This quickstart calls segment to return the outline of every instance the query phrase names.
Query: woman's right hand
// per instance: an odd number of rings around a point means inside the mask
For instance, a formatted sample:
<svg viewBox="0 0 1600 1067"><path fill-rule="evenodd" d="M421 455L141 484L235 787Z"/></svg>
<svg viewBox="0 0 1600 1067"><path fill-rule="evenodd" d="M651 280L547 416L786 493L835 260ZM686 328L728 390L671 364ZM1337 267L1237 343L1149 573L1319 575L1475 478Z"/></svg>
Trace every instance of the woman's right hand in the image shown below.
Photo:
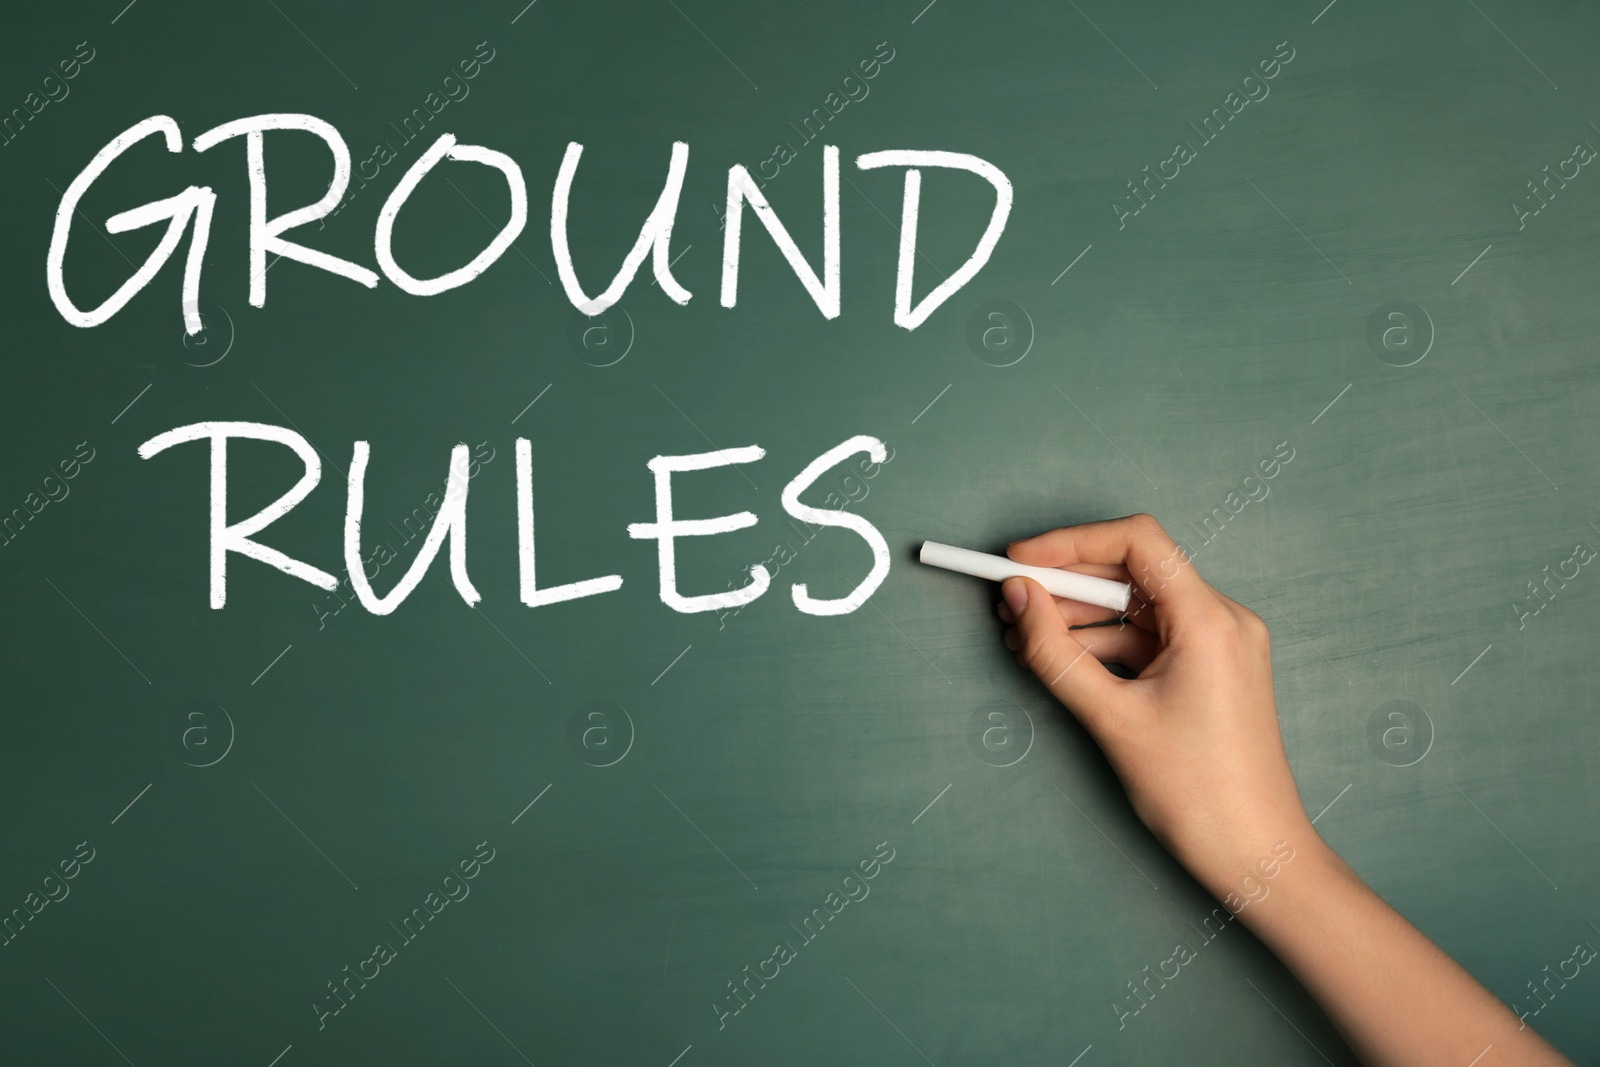
<svg viewBox="0 0 1600 1067"><path fill-rule="evenodd" d="M1050 595L1030 578L1012 578L1003 585L1006 645L1088 729L1115 769L1138 816L1199 881L1221 899L1240 890L1240 882L1280 841L1297 850L1320 845L1297 791L1282 743L1273 690L1269 631L1259 616L1207 585L1186 554L1152 516L1142 514L1058 529L1009 545L1008 556L1019 563L1067 569L1131 583L1135 591L1121 623L1085 629L1070 628L1118 619L1118 613ZM1107 662L1124 665L1138 675L1124 680L1106 669Z"/></svg>

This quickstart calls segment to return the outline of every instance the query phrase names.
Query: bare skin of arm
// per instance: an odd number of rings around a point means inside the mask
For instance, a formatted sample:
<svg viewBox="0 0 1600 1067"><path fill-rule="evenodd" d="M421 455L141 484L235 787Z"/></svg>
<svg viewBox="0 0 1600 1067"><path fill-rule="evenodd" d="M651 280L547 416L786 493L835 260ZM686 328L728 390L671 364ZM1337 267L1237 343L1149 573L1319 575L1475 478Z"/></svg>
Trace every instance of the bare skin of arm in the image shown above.
<svg viewBox="0 0 1600 1067"><path fill-rule="evenodd" d="M1304 809L1285 754L1275 705L1268 629L1260 617L1211 587L1154 517L1136 515L1052 531L1011 545L1007 555L1021 563L1067 569L1132 583L1135 593L1120 626L1069 629L1117 619L1116 613L1052 596L1028 578L1008 579L999 610L1007 646L1087 728L1114 767L1139 818L1186 868L1282 960L1320 1004L1362 1060L1373 1067L1483 1067L1571 1064L1375 893L1321 840ZM1108 672L1107 662L1139 672L1131 681ZM1293 861L1275 863L1290 848ZM1267 869L1269 892L1259 893Z"/></svg>

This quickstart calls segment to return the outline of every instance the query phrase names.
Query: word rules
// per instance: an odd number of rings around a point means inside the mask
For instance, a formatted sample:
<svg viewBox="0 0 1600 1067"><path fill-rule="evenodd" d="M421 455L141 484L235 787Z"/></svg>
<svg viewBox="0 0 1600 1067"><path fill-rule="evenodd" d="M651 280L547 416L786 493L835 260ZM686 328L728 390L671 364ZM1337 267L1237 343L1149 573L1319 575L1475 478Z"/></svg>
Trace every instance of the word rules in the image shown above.
<svg viewBox="0 0 1600 1067"><path fill-rule="evenodd" d="M266 564L327 591L341 584L334 574L252 539L304 500L321 480L321 459L304 436L285 428L262 423L217 421L190 424L161 433L138 446L144 460L184 442L210 442L210 607L220 610L226 603L227 556L235 553ZM471 468L467 444L452 448L446 491L427 535L406 572L386 595L376 593L363 566L362 537L365 475L371 453L368 441L355 441L349 468L343 550L348 579L363 607L377 616L390 614L414 590L448 539L450 577L468 606L482 600L468 574L466 558L467 500ZM629 524L629 537L657 541L660 600L676 612L693 613L741 607L765 594L774 576L760 563L749 566L750 581L737 590L689 596L679 590L676 575L676 539L730 532L756 525L758 517L749 511L707 518L678 518L673 511L673 477L679 474L754 462L766 454L758 445L690 455L658 455L647 462L655 480L655 520ZM889 546L880 532L863 517L849 512L804 504L799 497L828 470L860 452L879 465L887 460L887 446L877 438L858 434L817 457L786 485L780 497L786 514L805 523L847 529L868 544L873 562L867 575L843 598L813 597L805 583L794 582L789 591L797 610L810 615L847 615L861 607L887 576L890 566ZM299 480L277 500L248 518L228 522L228 443L239 438L284 444L304 463ZM540 589L536 581L531 441L520 437L515 443L520 597L525 606L536 607L614 591L623 585L622 575L612 574Z"/></svg>

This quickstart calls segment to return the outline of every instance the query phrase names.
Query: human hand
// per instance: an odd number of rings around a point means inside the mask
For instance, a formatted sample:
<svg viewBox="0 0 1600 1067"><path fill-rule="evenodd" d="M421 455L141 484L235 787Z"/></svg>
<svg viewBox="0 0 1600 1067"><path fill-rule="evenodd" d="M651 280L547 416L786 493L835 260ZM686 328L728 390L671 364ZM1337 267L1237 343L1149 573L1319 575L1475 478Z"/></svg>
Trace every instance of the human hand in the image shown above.
<svg viewBox="0 0 1600 1067"><path fill-rule="evenodd" d="M1235 890L1257 861L1283 840L1296 849L1320 845L1302 804L1282 744L1273 691L1269 631L1260 617L1206 584L1184 552L1152 516L1140 515L1058 529L1009 545L1008 556L1019 563L1066 569L1132 583L1135 590L1120 624L1081 629L1070 628L1119 619L1116 612L1052 596L1030 578L1011 578L1002 587L1005 602L999 607L1007 646L1088 729L1115 769L1138 816L1186 868L1219 898ZM1104 664L1120 664L1138 673L1135 679L1118 678Z"/></svg>
<svg viewBox="0 0 1600 1067"><path fill-rule="evenodd" d="M1185 867L1263 940L1315 996L1364 1062L1377 1066L1458 1067L1493 1049L1496 1063L1571 1064L1376 894L1317 836L1300 800L1283 748L1273 693L1268 629L1258 616L1206 584L1182 550L1151 515L1140 515L1056 530L1010 545L1012 560L1130 582L1135 590L1125 616L1051 595L1029 578L1012 578L1003 584L1006 644L1082 722L1111 761L1139 817ZM1270 904L1243 909L1267 894L1255 871L1268 878L1292 857L1295 866L1275 881ZM1135 679L1118 678L1104 664L1121 664L1138 673ZM1120 619L1120 624L1070 629Z"/></svg>

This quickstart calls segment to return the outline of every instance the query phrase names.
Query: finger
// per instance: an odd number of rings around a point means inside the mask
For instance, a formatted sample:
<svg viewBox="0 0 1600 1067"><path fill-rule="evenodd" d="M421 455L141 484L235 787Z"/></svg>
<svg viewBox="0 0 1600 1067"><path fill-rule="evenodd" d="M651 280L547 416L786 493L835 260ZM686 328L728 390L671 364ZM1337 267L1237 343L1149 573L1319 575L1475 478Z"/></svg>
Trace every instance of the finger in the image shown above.
<svg viewBox="0 0 1600 1067"><path fill-rule="evenodd" d="M1084 610L1075 611L1069 615L1064 611L1070 626L1123 618L1152 633L1158 633L1157 619L1149 604L1142 597L1125 564L1099 564L1081 563L1063 569L1126 583L1133 587L1127 608L1121 613L1073 601L1057 599L1064 604L1079 604Z"/></svg>
<svg viewBox="0 0 1600 1067"><path fill-rule="evenodd" d="M1080 563L1067 568L1076 572L1113 580L1130 581L1129 572L1124 564L1086 563Z"/></svg>
<svg viewBox="0 0 1600 1067"><path fill-rule="evenodd" d="M1114 622L1122 618L1120 614L1112 610L1064 598L1054 597L1057 609L1068 626L1072 627ZM1016 615L1003 600L996 605L996 613L1002 622L1012 626L1016 623Z"/></svg>
<svg viewBox="0 0 1600 1067"><path fill-rule="evenodd" d="M1132 624L1098 626L1074 630L1071 635L1088 649L1090 654L1103 663L1119 664L1135 672L1142 672L1160 652L1159 638Z"/></svg>
<svg viewBox="0 0 1600 1067"><path fill-rule="evenodd" d="M1083 564L1124 564L1141 599L1156 609L1158 627L1189 623L1200 613L1220 604L1209 585L1200 577L1191 560L1151 515L1137 515L1054 530L1007 546L1010 559L1036 566L1071 567Z"/></svg>
<svg viewBox="0 0 1600 1067"><path fill-rule="evenodd" d="M1131 594L1127 609L1121 612L1071 599L1059 597L1053 598L1063 618L1069 627L1086 626L1120 621L1137 627L1151 634L1158 634L1158 624L1155 614L1147 603L1136 593ZM1015 624L1016 616L1002 598L996 606L996 612L1001 621L1008 624ZM1106 567L1098 569L1121 572L1121 580L1127 581L1127 569ZM1079 573L1089 573L1086 569Z"/></svg>
<svg viewBox="0 0 1600 1067"><path fill-rule="evenodd" d="M1121 620L1153 634L1157 632L1157 621L1148 604L1135 593L1130 596L1128 608L1121 612L1062 597L1053 597L1068 627L1082 626ZM1017 621L1015 616L1003 599L996 605L996 612L1001 621L1011 625ZM1126 568L1101 568L1121 571L1121 580L1127 581Z"/></svg>
<svg viewBox="0 0 1600 1067"><path fill-rule="evenodd" d="M1070 631L1048 593L1033 579L1011 578L1001 588L1017 619L1016 635L1019 661L1033 672L1059 700L1069 708L1098 739L1113 728L1112 720L1125 707L1123 688L1127 683L1111 674Z"/></svg>
<svg viewBox="0 0 1600 1067"><path fill-rule="evenodd" d="M1120 626L1108 625L1079 628L1071 631L1071 635L1094 657L1104 664L1117 664L1128 668L1137 673L1143 672L1160 652L1159 638L1129 623ZM1003 632L1003 643L1012 653L1021 652L1025 646L1018 628L1010 627Z"/></svg>

